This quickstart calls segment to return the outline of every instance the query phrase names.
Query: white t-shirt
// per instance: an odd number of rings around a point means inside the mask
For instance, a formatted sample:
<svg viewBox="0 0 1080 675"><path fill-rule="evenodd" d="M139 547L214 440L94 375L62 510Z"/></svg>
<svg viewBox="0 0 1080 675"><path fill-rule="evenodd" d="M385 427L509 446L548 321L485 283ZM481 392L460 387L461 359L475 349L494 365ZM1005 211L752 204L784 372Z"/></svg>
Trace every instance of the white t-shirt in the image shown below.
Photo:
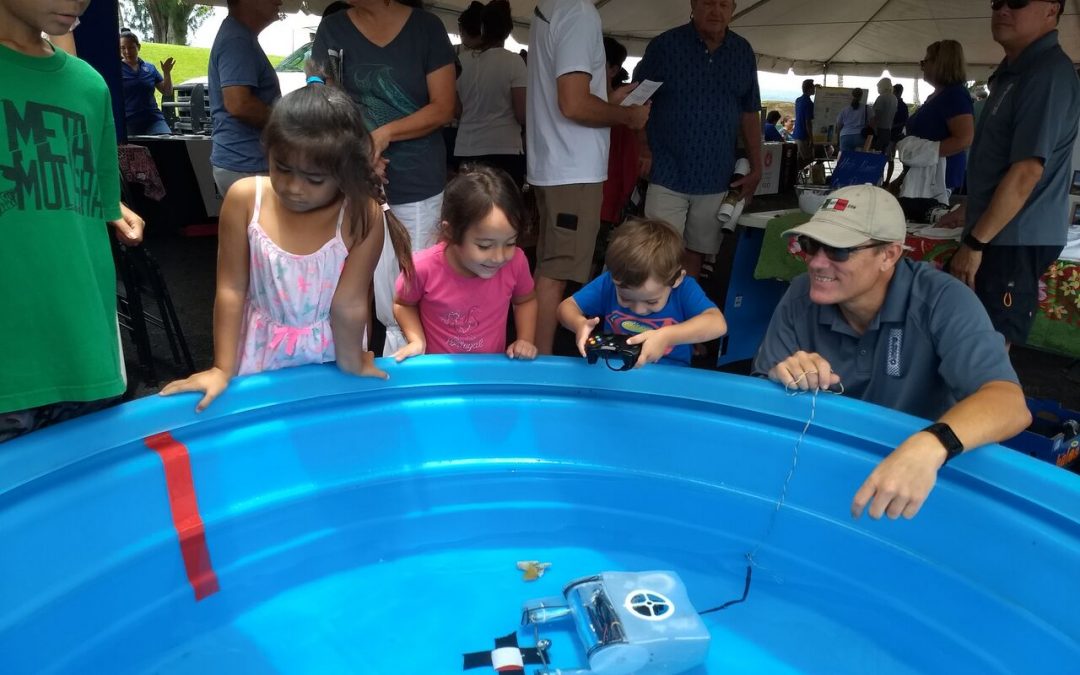
<svg viewBox="0 0 1080 675"><path fill-rule="evenodd" d="M536 9L542 16L533 16L529 38L526 136L527 146L527 180L531 185L548 186L604 182L607 178L610 129L583 126L564 117L558 108L557 77L574 72L591 74L590 92L603 100L607 101L606 64L599 13L589 0L540 0Z"/></svg>
<svg viewBox="0 0 1080 675"><path fill-rule="evenodd" d="M457 91L462 104L462 109L454 155L468 157L484 155L522 155L521 126L514 117L511 88L525 88L527 84L527 70L524 60L518 55L501 48L492 48L481 52L465 51L460 55L462 70L457 82Z"/></svg>

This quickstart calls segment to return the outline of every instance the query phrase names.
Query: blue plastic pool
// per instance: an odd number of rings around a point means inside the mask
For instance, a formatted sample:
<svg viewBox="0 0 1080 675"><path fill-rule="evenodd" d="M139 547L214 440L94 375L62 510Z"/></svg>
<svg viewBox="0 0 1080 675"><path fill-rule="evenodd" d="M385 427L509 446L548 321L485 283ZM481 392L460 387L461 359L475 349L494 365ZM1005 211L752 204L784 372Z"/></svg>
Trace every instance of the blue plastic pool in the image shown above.
<svg viewBox="0 0 1080 675"><path fill-rule="evenodd" d="M914 418L836 396L820 396L780 510L776 506L813 399L787 396L770 382L659 366L623 374L561 358L520 364L500 358L427 357L392 367L389 383L345 377L331 367L302 368L242 379L205 413L194 415L194 397L145 399L0 446L0 673L340 673L449 674L462 672L462 654L492 648L492 640L517 629L526 600L555 595L572 579L607 571L673 570L681 577L698 611L742 596L747 552L759 548L747 601L703 617L712 639L706 664L693 673L1076 673L1080 659L1080 485L1077 476L1001 447L986 448L949 463L921 514L912 521L851 520L848 507L855 490L882 456L922 423ZM187 451L196 501L168 491L162 438ZM552 633L551 659L564 668L587 665L570 631ZM523 559L552 563L543 578L527 583L514 564ZM182 460L169 477L184 483Z"/></svg>

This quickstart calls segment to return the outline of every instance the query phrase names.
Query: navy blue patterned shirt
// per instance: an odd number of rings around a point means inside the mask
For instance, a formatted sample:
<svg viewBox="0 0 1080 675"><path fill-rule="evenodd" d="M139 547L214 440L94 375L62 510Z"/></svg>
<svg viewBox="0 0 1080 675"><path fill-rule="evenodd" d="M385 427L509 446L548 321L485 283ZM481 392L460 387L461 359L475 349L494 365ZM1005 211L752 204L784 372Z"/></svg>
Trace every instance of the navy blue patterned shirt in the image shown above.
<svg viewBox="0 0 1080 675"><path fill-rule="evenodd" d="M651 181L674 191L689 194L713 194L726 191L729 186L735 161L736 142L742 113L758 113L761 104L756 71L756 59L748 40L728 30L721 46L711 53L691 22L663 33L651 41L634 74L634 81L652 80L664 83L652 98L653 104L647 128L650 148L653 156Z"/></svg>

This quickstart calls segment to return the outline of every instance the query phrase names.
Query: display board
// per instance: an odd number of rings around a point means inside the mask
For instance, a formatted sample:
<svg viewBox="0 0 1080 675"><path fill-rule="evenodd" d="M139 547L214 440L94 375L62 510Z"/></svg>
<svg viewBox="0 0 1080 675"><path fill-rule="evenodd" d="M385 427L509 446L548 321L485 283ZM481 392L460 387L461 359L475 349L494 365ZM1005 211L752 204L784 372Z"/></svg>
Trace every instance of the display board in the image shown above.
<svg viewBox="0 0 1080 675"><path fill-rule="evenodd" d="M814 111L813 130L815 143L827 143L831 136L834 141L838 140L834 132L834 128L838 115L843 108L850 105L852 88L842 87L817 87L814 97ZM863 102L866 102L866 93L864 89Z"/></svg>

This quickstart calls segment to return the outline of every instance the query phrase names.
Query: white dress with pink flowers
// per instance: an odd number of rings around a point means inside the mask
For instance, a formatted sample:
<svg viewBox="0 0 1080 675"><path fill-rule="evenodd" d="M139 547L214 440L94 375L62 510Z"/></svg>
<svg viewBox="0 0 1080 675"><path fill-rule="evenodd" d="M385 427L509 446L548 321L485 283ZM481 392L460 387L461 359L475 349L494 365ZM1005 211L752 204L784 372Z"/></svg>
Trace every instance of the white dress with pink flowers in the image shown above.
<svg viewBox="0 0 1080 675"><path fill-rule="evenodd" d="M239 375L302 365L333 361L335 357L334 342L329 322L331 305L348 251L341 235L345 206L344 202L338 215L335 235L316 252L306 255L292 254L282 249L270 239L259 223L263 178L257 177L255 207L247 231L250 253L249 283L240 342Z"/></svg>

